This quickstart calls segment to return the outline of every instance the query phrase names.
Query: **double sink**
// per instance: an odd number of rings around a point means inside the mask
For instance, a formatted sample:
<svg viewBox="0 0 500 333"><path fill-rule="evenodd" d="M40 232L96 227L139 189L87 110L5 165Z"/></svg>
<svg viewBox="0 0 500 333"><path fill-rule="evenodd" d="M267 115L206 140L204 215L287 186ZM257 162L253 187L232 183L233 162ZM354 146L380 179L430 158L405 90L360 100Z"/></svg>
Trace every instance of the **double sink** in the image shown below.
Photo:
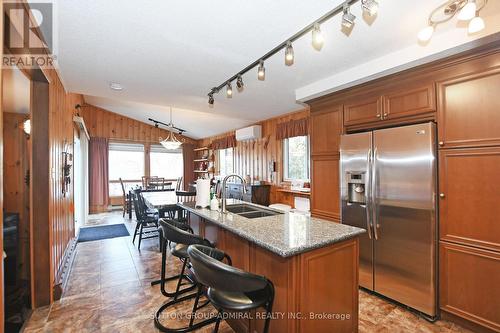
<svg viewBox="0 0 500 333"><path fill-rule="evenodd" d="M233 204L226 207L227 211L235 214L249 219L258 218L283 214L283 213L268 209L257 207L252 205L244 204Z"/></svg>

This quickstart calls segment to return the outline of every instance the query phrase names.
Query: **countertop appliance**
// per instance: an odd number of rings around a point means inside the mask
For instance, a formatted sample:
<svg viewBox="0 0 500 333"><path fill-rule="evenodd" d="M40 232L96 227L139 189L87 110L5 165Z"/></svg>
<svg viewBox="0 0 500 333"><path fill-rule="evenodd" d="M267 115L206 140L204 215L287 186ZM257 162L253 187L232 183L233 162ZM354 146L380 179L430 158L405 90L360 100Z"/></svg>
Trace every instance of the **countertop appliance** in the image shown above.
<svg viewBox="0 0 500 333"><path fill-rule="evenodd" d="M346 135L341 136L341 201L342 223L366 229L367 233L360 236L360 263L359 280L361 286L417 310L433 320L437 315L437 259L436 188L436 131L434 122Z"/></svg>

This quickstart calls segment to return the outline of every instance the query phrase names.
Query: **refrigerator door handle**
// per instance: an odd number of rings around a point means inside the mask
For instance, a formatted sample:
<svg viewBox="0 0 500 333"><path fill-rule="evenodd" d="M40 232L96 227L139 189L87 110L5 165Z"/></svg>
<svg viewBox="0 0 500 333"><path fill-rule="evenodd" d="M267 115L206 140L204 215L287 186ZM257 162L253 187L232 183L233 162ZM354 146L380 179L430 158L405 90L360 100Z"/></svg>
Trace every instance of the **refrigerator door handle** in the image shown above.
<svg viewBox="0 0 500 333"><path fill-rule="evenodd" d="M368 167L367 171L368 177L366 184L367 184L367 188L366 193L367 193L366 200L366 223L367 231L369 239L372 239L372 231L370 218L371 202L371 172L372 162L371 164L372 156L372 152L371 147L368 151L367 157Z"/></svg>
<svg viewBox="0 0 500 333"><path fill-rule="evenodd" d="M379 240L378 230L379 226L378 221L378 203L376 199L377 177L377 162L378 150L376 146L375 148L373 158L370 178L371 182L371 199L372 207L373 231L375 240Z"/></svg>

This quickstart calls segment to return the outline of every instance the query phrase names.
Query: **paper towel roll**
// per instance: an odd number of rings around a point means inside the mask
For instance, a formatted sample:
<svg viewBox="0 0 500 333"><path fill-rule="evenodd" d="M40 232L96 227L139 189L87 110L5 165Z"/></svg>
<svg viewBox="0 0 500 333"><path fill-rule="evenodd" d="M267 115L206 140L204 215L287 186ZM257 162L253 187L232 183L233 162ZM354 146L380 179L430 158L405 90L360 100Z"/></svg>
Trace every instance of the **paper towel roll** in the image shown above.
<svg viewBox="0 0 500 333"><path fill-rule="evenodd" d="M196 182L196 207L200 207L202 208L209 207L210 205L210 183L211 183L210 179L198 179Z"/></svg>

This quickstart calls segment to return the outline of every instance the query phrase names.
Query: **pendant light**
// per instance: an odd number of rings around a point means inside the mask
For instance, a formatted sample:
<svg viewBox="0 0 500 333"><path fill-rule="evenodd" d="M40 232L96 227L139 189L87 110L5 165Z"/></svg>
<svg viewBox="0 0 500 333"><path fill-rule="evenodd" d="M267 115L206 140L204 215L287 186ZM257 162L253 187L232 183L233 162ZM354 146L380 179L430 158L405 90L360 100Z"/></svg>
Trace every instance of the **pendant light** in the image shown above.
<svg viewBox="0 0 500 333"><path fill-rule="evenodd" d="M165 148L168 150L174 150L179 149L182 144L182 142L178 140L174 134L174 126L172 120L172 108L170 108L170 122L167 127L168 127L168 132L169 132L166 138L164 139L163 140L160 136L160 144Z"/></svg>

